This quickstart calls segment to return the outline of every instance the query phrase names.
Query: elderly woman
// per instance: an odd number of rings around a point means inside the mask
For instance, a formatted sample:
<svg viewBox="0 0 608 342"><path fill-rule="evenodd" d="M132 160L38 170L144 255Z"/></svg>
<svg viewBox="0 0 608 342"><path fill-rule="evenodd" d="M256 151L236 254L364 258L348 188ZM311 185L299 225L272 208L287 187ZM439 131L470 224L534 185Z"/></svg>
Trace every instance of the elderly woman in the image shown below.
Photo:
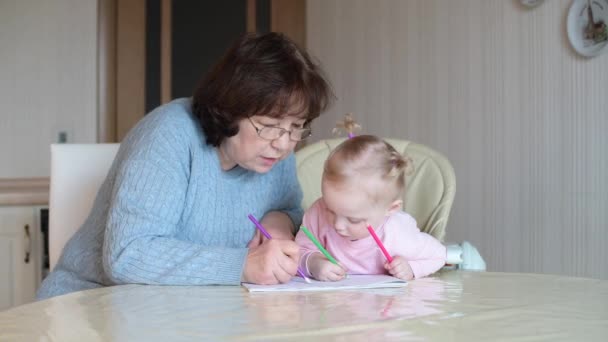
<svg viewBox="0 0 608 342"><path fill-rule="evenodd" d="M287 282L296 274L300 250L293 240L294 234L302 219L301 190L297 179L293 152L296 144L310 135L310 123L325 110L334 96L320 69L305 52L280 33L261 35L246 35L235 44L201 82L192 98L175 100L156 109L144 117L127 135L101 188L88 218L67 244L56 267L44 281L38 293L40 299L80 290L127 283L177 285L238 284L242 281L265 284ZM248 219L249 212L259 218L274 239L265 241Z"/></svg>

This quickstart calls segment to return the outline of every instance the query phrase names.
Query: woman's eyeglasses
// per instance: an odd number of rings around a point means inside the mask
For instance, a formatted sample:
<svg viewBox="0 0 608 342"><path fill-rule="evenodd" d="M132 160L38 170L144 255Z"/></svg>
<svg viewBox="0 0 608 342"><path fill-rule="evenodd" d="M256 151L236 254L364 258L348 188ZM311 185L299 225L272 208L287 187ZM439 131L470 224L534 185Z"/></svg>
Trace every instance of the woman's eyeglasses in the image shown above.
<svg viewBox="0 0 608 342"><path fill-rule="evenodd" d="M252 120L248 117L249 121L255 129L259 137L266 140L275 140L280 138L287 132L291 141L301 141L311 136L312 132L311 128L295 128L291 130L287 130L283 128L275 126L271 126L261 125L261 128L257 127Z"/></svg>

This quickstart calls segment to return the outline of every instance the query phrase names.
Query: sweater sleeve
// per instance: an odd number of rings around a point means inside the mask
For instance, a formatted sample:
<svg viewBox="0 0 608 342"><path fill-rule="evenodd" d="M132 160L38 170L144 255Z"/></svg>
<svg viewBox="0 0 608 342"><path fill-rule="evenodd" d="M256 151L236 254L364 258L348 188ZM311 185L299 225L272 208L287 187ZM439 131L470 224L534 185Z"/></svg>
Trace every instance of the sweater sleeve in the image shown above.
<svg viewBox="0 0 608 342"><path fill-rule="evenodd" d="M413 217L406 215L404 226L399 227L401 238L399 239L401 247L399 250L403 251L402 256L407 260L413 272L416 279L424 277L437 271L444 266L446 257L446 247L432 236L419 230Z"/></svg>
<svg viewBox="0 0 608 342"><path fill-rule="evenodd" d="M312 276L308 269L308 258L314 253L321 253L314 244L302 230L299 230L294 241L300 246L300 269L304 270L307 276ZM320 210L319 199L304 213L302 225L306 227L319 241L323 241L323 237L320 234L320 216L323 214Z"/></svg>
<svg viewBox="0 0 608 342"><path fill-rule="evenodd" d="M239 284L247 252L246 248L210 247L178 239L178 232L188 187L190 157L188 143L183 137L184 126L174 129L165 127L154 131L136 132L124 142L119 153L119 163L110 202L102 255L104 271L115 284L132 283L184 285L213 284Z"/></svg>
<svg viewBox="0 0 608 342"><path fill-rule="evenodd" d="M425 233L420 232L417 241L417 249L414 258L409 260L408 262L413 272L416 279L424 277L437 271L445 265L446 252L446 248L435 238Z"/></svg>

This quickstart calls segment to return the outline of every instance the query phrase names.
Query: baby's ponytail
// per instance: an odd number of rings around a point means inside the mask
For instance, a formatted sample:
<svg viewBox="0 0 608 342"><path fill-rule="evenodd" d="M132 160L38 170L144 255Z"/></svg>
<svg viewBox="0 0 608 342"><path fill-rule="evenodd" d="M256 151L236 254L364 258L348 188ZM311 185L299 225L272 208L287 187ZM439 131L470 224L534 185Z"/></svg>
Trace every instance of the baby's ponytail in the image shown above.
<svg viewBox="0 0 608 342"><path fill-rule="evenodd" d="M390 170L387 175L388 177L392 178L396 178L402 175L410 175L413 171L413 162L411 158L405 155L403 155L391 148L388 148L391 150L389 158L389 163L391 166Z"/></svg>

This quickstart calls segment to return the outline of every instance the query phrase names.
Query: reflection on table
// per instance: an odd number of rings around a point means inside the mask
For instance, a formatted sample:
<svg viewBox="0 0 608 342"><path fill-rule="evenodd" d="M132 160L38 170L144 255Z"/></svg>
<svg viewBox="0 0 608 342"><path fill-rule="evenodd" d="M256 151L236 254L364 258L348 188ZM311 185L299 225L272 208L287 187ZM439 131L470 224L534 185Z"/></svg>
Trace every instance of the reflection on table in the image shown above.
<svg viewBox="0 0 608 342"><path fill-rule="evenodd" d="M104 341L109 340L267 340L278 339L356 341L385 340L494 340L498 339L527 340L531 339L597 341L608 341L608 281L547 275L504 273L445 272L434 277L411 281L406 288L318 292L269 293L248 293L244 288L220 286L196 287L170 287L135 285L118 286L80 292L22 306L0 313L0 340Z"/></svg>

